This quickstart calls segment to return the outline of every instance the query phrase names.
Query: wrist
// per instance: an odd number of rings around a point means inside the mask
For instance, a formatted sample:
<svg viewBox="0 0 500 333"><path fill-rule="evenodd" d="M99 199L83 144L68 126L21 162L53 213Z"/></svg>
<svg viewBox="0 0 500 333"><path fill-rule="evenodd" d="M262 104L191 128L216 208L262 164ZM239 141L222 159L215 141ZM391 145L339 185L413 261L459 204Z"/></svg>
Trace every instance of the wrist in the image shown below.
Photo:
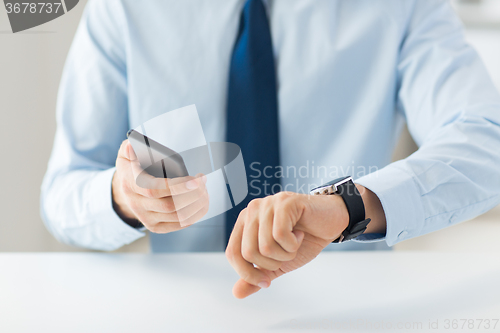
<svg viewBox="0 0 500 333"><path fill-rule="evenodd" d="M331 195L333 196L327 196L333 199L331 200L335 200L336 214L336 219L335 223L339 228L341 234L345 229L347 229L349 225L349 219L350 219L348 210L346 205L344 201L341 196L335 195Z"/></svg>
<svg viewBox="0 0 500 333"><path fill-rule="evenodd" d="M364 233L366 234L371 233L379 233L386 234L386 220L385 213L383 209L382 205L377 195L373 192L361 185L356 184L356 188L357 188L362 198L365 209L365 214L366 218L370 218L371 222L367 226L367 228Z"/></svg>
<svg viewBox="0 0 500 333"><path fill-rule="evenodd" d="M321 208L317 210L318 214L313 220L314 224L319 224L323 230L325 238L330 240L330 242L338 238L349 225L349 214L345 203L341 197L337 195L330 195L326 196L313 196L312 200L319 204Z"/></svg>
<svg viewBox="0 0 500 333"><path fill-rule="evenodd" d="M111 191L112 195L112 205L115 212L125 223L134 228L142 227L142 223L137 220L134 213L130 209L127 204L125 200L125 196L121 190L120 192L120 185L117 178L115 173L112 180L112 187Z"/></svg>
<svg viewBox="0 0 500 333"><path fill-rule="evenodd" d="M303 231L320 238L331 242L339 236L349 225L349 215L345 204L340 196L330 195L332 196L315 196L302 194L297 196L300 200L299 209L303 212L297 226Z"/></svg>

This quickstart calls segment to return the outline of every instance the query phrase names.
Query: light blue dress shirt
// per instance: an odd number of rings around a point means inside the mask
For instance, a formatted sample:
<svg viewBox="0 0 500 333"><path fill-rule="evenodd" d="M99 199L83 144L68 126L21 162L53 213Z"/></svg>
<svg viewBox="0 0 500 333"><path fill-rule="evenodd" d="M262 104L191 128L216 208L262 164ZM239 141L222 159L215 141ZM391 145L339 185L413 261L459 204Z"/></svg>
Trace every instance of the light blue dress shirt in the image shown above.
<svg viewBox="0 0 500 333"><path fill-rule="evenodd" d="M437 230L479 215L500 202L500 97L477 54L464 40L463 28L448 2L443 0L277 0L267 2L277 65L281 151L285 189L303 193L336 177L349 175L378 195L385 211L387 222L387 235L362 235L360 241L385 239L385 242L332 244L331 249L386 248L404 240ZM112 211L111 184L117 152L128 130L162 113L196 103L207 141L224 141L226 92L230 57L244 0L90 0L70 51L62 79L57 108L58 125L53 152L42 188L42 215L49 230L62 242L93 249L112 250L142 237L144 233L129 227ZM153 251L218 251L224 248L223 215L181 231L165 235L152 235ZM416 153L401 161L390 163L391 155L404 121L420 148Z"/></svg>

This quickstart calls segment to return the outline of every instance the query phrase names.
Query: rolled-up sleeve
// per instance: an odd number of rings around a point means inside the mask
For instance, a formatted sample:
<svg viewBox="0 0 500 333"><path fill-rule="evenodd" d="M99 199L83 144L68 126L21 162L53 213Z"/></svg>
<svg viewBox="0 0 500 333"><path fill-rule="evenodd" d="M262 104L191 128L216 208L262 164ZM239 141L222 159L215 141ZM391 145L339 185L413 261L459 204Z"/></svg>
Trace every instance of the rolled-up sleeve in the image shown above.
<svg viewBox="0 0 500 333"><path fill-rule="evenodd" d="M360 178L355 181L377 194L385 211L387 224L385 240L391 246L401 241L428 233L477 216L492 208L500 202L500 97L478 55L465 41L462 25L446 0L417 0L408 25L407 33L401 45L398 73L399 77L398 102L399 108L406 118L409 130L419 147L418 151L405 159L391 164L369 175ZM365 234L360 240L371 238Z"/></svg>
<svg viewBox="0 0 500 333"><path fill-rule="evenodd" d="M118 1L111 0L101 1L90 0L87 6L68 56L61 82L57 106L57 129L53 150L42 186L41 201L41 214L49 231L59 240L72 245L101 250L113 250L142 237L143 233L128 226L117 216L112 207L111 184L114 173L114 165L121 142L125 140L128 127L127 79L126 70L126 47L123 35L126 27L120 20L120 6Z"/></svg>

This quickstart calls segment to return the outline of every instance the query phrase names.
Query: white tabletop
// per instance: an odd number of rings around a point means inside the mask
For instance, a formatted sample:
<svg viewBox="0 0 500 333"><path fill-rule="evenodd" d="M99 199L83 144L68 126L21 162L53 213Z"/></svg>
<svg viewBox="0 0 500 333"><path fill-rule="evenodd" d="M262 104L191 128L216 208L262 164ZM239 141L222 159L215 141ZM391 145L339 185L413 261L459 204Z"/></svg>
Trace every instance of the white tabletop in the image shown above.
<svg viewBox="0 0 500 333"><path fill-rule="evenodd" d="M354 253L324 253L308 265L273 282L271 287L243 300L234 299L230 291L237 277L222 254L135 255L99 254L0 254L0 332L146 332L299 332L322 331L371 332L386 329L395 332L429 331L436 332L500 332L500 323L493 329L494 319L500 319L500 261L498 256L482 254L390 253L358 252ZM481 319L489 319L491 326L487 329Z"/></svg>

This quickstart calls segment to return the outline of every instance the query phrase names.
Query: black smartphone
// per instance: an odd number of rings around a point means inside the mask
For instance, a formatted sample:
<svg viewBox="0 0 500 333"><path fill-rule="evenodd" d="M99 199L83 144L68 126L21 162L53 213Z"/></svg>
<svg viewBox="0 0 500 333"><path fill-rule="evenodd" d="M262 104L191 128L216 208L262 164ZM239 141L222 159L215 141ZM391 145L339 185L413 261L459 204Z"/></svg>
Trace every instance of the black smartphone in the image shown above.
<svg viewBox="0 0 500 333"><path fill-rule="evenodd" d="M178 153L171 149L132 129L126 134L129 140L142 168L149 174L158 178L171 178L184 177L189 175L183 159Z"/></svg>

